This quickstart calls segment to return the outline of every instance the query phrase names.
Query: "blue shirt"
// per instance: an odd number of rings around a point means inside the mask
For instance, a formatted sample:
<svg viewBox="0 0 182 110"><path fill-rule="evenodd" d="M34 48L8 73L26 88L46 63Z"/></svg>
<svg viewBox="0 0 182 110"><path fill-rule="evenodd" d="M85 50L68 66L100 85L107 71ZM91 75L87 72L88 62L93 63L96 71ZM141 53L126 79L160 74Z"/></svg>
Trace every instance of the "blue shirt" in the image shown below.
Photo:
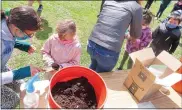
<svg viewBox="0 0 182 110"><path fill-rule="evenodd" d="M6 68L6 65L8 61L9 60L14 48L15 43L15 39L11 33L7 25L7 23L5 19L2 19L1 22L2 22L1 25L2 26L1 31L1 37L0 35L1 39L1 46L0 48L2 49L0 55L1 53L1 67L0 65L1 69L1 72L4 72Z"/></svg>
<svg viewBox="0 0 182 110"><path fill-rule="evenodd" d="M11 71L7 71L6 66L7 63L10 58L16 43L16 45L20 45L16 47L19 48L23 50L25 50L22 48L27 48L31 45L23 43L16 41L16 40L15 36L14 38L10 31L8 27L7 23L5 19L2 19L1 22L1 33L0 37L1 39L1 43L0 48L2 49L0 55L1 53L1 63L0 67L2 75L2 84L4 84L14 81L12 80L16 80L23 79L23 78L31 76L30 67L31 66L25 66L27 67L20 68L16 70ZM1 82L0 84L1 86Z"/></svg>

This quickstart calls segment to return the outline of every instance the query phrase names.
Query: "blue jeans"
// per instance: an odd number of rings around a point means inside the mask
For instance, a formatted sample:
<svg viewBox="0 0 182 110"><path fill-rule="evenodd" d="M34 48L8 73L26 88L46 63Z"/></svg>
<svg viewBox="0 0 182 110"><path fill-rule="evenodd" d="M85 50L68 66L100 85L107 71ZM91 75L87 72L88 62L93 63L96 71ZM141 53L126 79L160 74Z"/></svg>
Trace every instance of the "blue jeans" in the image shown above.
<svg viewBox="0 0 182 110"><path fill-rule="evenodd" d="M91 59L91 63L89 68L97 72L108 72L112 71L112 70L115 66L118 60L118 59L120 52L117 52L109 50L91 41L88 41L87 50L87 51L90 55Z"/></svg>

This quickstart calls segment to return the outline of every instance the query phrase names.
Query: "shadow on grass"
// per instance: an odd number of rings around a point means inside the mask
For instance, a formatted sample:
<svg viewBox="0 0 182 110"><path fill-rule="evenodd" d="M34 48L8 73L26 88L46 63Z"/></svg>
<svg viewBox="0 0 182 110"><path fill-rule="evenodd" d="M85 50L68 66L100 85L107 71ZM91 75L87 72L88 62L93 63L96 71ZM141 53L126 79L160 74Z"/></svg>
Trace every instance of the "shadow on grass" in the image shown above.
<svg viewBox="0 0 182 110"><path fill-rule="evenodd" d="M36 33L36 38L40 40L46 40L48 38L49 34L50 33L51 33L53 29L51 28L53 27L49 27L49 24L47 20L46 19L42 19L43 27L44 28Z"/></svg>

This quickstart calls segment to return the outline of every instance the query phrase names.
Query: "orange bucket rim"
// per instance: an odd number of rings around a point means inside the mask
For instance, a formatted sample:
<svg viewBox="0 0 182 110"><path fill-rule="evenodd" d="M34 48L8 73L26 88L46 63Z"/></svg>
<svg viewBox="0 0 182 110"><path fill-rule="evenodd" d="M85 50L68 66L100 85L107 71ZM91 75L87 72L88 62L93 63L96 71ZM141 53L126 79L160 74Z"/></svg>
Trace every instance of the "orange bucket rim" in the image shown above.
<svg viewBox="0 0 182 110"><path fill-rule="evenodd" d="M99 107L102 108L106 102L106 101L108 97L107 93L108 95L107 86L104 80L103 80L103 78L99 75L100 74L92 70L93 69L87 68L83 66L71 66L71 67L66 67L56 72L51 78L50 80L50 84L52 80L54 77L58 72L66 69L69 69L69 68L83 68L91 71L95 73L101 79L106 89L106 96L104 101L103 104ZM56 106L60 108L62 108L59 104L57 104L57 102L56 103L53 97L51 92L51 89L49 85L49 93L48 93L48 100L49 100L50 97ZM96 108L96 109L99 109L99 108ZM49 102L49 101L48 101ZM50 105L49 105L50 106Z"/></svg>

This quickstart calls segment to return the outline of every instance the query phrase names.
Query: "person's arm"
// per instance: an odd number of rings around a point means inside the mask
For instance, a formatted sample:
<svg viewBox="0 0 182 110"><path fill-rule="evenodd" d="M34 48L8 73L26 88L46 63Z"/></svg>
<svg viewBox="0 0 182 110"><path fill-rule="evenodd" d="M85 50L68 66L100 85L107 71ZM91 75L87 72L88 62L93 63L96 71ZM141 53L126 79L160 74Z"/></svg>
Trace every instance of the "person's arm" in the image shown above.
<svg viewBox="0 0 182 110"><path fill-rule="evenodd" d="M174 53L176 49L179 44L179 40L181 39L179 39L173 42L169 51L170 54Z"/></svg>
<svg viewBox="0 0 182 110"><path fill-rule="evenodd" d="M31 46L29 43L16 40L15 43L14 49L15 48L16 48L23 51L28 52L28 51Z"/></svg>
<svg viewBox="0 0 182 110"><path fill-rule="evenodd" d="M104 0L102 0L100 9L100 13L102 11L104 2L106 1Z"/></svg>
<svg viewBox="0 0 182 110"><path fill-rule="evenodd" d="M37 73L41 71L42 71L42 69L35 67L30 65L30 66L23 67L21 68L6 72L1 73L2 75L1 74L2 84L0 80L0 85L1 85L5 84L10 83L15 80L19 80L27 77L33 76Z"/></svg>
<svg viewBox="0 0 182 110"><path fill-rule="evenodd" d="M140 37L141 36L142 24L142 8L137 9L136 11L132 12L132 19L130 25L130 34L131 38L136 39Z"/></svg>
<svg viewBox="0 0 182 110"><path fill-rule="evenodd" d="M60 68L69 67L69 66L80 65L80 61L81 51L81 47L77 47L77 50L72 60L66 63L64 63L60 64Z"/></svg>
<svg viewBox="0 0 182 110"><path fill-rule="evenodd" d="M30 66L25 66L27 67L20 68L12 71L4 72L2 74L2 84L0 85L3 85L11 82L15 80L23 79L24 78L32 76L31 75L31 73Z"/></svg>
<svg viewBox="0 0 182 110"><path fill-rule="evenodd" d="M51 52L51 39L48 39L43 46L41 50L41 52L43 56L43 61L44 61L46 66L51 66L54 62L54 61L50 54Z"/></svg>
<svg viewBox="0 0 182 110"><path fill-rule="evenodd" d="M152 39L156 38L156 36L157 36L160 29L160 26L158 26L152 33Z"/></svg>

